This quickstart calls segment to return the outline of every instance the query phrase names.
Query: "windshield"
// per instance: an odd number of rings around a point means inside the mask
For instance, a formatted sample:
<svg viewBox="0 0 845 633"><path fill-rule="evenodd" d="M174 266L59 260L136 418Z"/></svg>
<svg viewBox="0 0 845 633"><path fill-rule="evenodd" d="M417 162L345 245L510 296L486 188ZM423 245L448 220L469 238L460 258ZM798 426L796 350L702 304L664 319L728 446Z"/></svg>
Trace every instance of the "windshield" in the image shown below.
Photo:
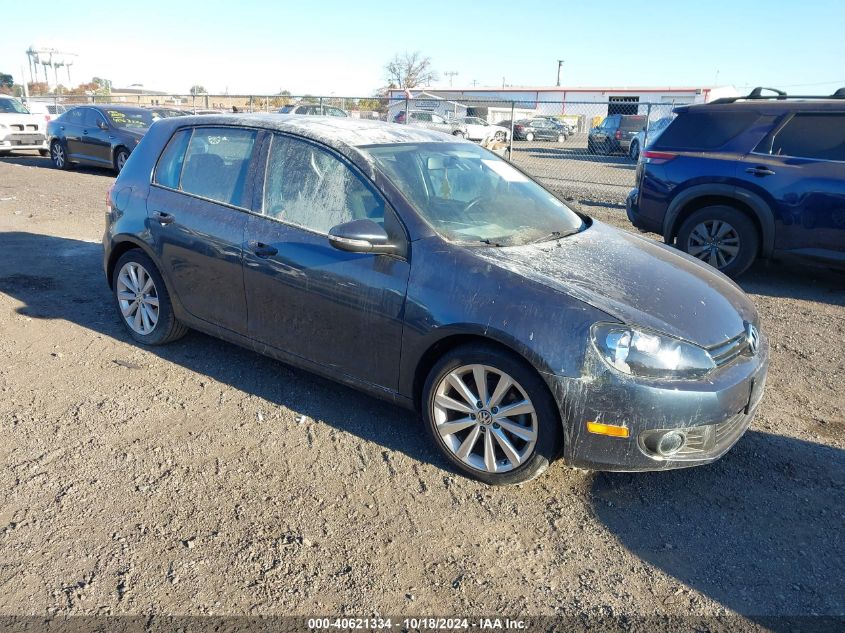
<svg viewBox="0 0 845 633"><path fill-rule="evenodd" d="M473 144L463 143L408 143L362 147L435 230L442 236L451 241L511 246L551 240L580 231L584 226L582 219L550 193L494 154Z"/></svg>
<svg viewBox="0 0 845 633"><path fill-rule="evenodd" d="M9 113L29 114L29 111L20 102L15 99L0 99L0 112Z"/></svg>
<svg viewBox="0 0 845 633"><path fill-rule="evenodd" d="M106 109L105 112L113 125L119 128L138 129L146 129L153 123L154 119L152 112L148 111L129 111L113 109Z"/></svg>

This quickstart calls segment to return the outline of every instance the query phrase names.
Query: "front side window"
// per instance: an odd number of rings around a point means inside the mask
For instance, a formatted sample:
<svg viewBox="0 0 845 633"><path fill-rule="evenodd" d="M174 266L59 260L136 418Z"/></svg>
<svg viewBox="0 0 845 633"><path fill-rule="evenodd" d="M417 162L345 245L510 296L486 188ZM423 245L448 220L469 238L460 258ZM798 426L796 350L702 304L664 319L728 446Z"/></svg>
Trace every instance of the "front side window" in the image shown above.
<svg viewBox="0 0 845 633"><path fill-rule="evenodd" d="M502 159L482 148L470 144L446 143L405 143L390 145L379 145L360 148L371 156L379 167L436 232L448 240L467 243L491 243L504 246L521 245L553 239L580 231L585 226L581 218L553 195Z"/></svg>
<svg viewBox="0 0 845 633"><path fill-rule="evenodd" d="M772 155L838 161L845 161L845 114L806 113L793 116L774 136L766 139L755 151L759 153L767 153Z"/></svg>
<svg viewBox="0 0 845 633"><path fill-rule="evenodd" d="M86 108L82 108L76 107L66 112L60 119L63 123L75 125L82 125L84 114Z"/></svg>
<svg viewBox="0 0 845 633"><path fill-rule="evenodd" d="M91 108L83 108L83 125L87 128L94 128L98 127L99 123L104 120L99 113L99 112Z"/></svg>
<svg viewBox="0 0 845 633"><path fill-rule="evenodd" d="M369 219L383 226L385 214L384 200L346 164L330 152L308 142L281 135L274 135L269 155L264 196L264 214L275 219L326 235L333 226L357 219Z"/></svg>
<svg viewBox="0 0 845 633"><path fill-rule="evenodd" d="M209 128L194 128L186 150L182 172L180 189L188 193L226 204L244 207L247 202L244 198L248 170L256 135L256 131L233 128Z"/></svg>

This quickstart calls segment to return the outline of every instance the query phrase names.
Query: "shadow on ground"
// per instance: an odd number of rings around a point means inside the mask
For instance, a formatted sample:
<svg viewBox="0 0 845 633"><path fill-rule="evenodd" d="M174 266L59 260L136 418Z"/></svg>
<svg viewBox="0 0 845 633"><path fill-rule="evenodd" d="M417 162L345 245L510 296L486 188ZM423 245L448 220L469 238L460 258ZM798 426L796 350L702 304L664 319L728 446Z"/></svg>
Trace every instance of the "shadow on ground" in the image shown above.
<svg viewBox="0 0 845 633"><path fill-rule="evenodd" d="M776 613L792 616L845 616L845 578L842 574L845 546L840 534L845 516L845 450L751 430L721 461L706 467L662 473L600 473L593 479L593 499L596 515L621 542L637 556L725 606L754 619L756 614ZM795 623L763 616L759 622L775 630L791 630Z"/></svg>
<svg viewBox="0 0 845 633"><path fill-rule="evenodd" d="M421 423L415 414L302 370L296 369L254 352L197 332L190 332L185 338L166 346L142 348L148 352L239 390L359 437L447 470L449 466L429 444ZM68 321L101 334L135 345L119 320L102 268L102 247L99 243L21 232L0 233L0 291L23 303L16 312L34 319L56 319ZM117 351L113 363L126 363Z"/></svg>
<svg viewBox="0 0 845 633"><path fill-rule="evenodd" d="M0 157L0 163L4 163L28 167L33 167L49 169L56 169L49 157L42 157L35 153L26 154L20 153L16 153L6 156ZM113 170L105 167L101 168L92 166L72 165L70 169L77 172L96 175L115 176Z"/></svg>

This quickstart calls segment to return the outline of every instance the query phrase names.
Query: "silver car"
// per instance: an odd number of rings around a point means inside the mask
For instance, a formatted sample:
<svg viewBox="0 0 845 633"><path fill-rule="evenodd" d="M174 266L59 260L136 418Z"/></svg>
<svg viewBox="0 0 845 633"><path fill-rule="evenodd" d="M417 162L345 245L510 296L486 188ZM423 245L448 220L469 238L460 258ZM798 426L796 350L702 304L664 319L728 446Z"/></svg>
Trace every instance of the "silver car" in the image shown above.
<svg viewBox="0 0 845 633"><path fill-rule="evenodd" d="M467 125L459 119L452 119L448 120L436 113L430 111L416 110L410 110L410 117L407 121L408 125L437 131L453 135L460 138L466 138L468 134ZM406 114L403 109L394 118L394 123L406 124Z"/></svg>

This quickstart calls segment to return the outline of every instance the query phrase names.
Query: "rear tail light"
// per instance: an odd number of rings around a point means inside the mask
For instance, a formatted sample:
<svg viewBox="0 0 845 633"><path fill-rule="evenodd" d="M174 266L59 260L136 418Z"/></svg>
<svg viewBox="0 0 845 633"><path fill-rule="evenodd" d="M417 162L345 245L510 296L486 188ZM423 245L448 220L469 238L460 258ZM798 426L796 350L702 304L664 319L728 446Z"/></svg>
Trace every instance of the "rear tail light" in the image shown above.
<svg viewBox="0 0 845 633"><path fill-rule="evenodd" d="M616 140L620 140L622 138L622 134L621 130L617 130L615 133L615 138Z"/></svg>
<svg viewBox="0 0 845 633"><path fill-rule="evenodd" d="M675 153L646 150L641 153L641 161L648 164L662 164L670 161L679 156Z"/></svg>

